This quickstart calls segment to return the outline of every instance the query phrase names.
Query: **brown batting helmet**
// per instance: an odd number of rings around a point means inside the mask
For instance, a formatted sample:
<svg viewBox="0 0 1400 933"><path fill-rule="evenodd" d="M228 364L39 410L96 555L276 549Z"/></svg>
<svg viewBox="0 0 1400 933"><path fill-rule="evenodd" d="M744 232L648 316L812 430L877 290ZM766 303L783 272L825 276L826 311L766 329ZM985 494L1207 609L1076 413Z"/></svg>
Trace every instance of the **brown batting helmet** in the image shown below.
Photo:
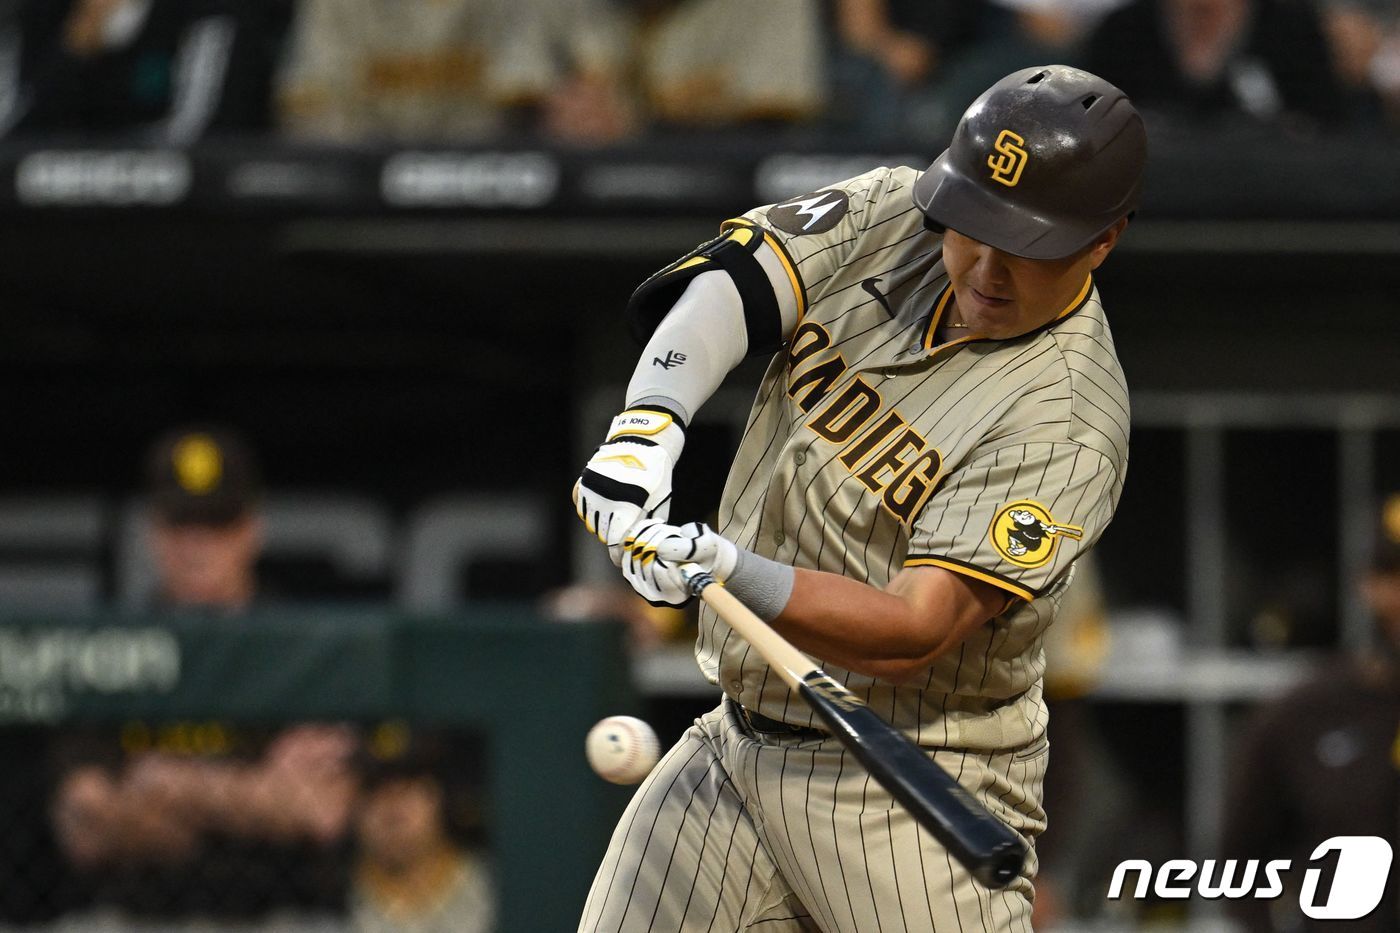
<svg viewBox="0 0 1400 933"><path fill-rule="evenodd" d="M1060 64L1023 69L998 81L967 108L949 146L920 177L914 188L914 199L933 229L947 228L1011 254L1034 259L1059 259L1076 253L1138 206L1146 157L1146 132L1141 118L1123 91L1093 74Z"/></svg>

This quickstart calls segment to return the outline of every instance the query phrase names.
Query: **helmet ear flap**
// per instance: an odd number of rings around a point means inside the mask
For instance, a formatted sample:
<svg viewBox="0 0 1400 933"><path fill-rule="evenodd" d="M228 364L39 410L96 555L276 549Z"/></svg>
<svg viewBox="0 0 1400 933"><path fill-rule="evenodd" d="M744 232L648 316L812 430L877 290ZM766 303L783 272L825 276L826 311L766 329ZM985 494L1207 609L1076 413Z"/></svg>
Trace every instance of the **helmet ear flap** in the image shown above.
<svg viewBox="0 0 1400 933"><path fill-rule="evenodd" d="M926 230L937 235L941 236L945 234L947 229L944 225L938 223L926 215L923 216L923 225Z"/></svg>

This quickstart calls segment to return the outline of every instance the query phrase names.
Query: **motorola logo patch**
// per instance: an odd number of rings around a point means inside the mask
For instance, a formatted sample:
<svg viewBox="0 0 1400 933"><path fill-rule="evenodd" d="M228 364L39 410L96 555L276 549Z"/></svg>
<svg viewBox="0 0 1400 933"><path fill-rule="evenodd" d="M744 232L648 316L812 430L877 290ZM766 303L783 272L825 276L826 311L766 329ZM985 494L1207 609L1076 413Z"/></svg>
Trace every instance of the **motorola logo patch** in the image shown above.
<svg viewBox="0 0 1400 933"><path fill-rule="evenodd" d="M845 192L829 189L777 204L769 210L768 220L774 227L791 234L798 235L822 233L834 228L849 208L849 198Z"/></svg>

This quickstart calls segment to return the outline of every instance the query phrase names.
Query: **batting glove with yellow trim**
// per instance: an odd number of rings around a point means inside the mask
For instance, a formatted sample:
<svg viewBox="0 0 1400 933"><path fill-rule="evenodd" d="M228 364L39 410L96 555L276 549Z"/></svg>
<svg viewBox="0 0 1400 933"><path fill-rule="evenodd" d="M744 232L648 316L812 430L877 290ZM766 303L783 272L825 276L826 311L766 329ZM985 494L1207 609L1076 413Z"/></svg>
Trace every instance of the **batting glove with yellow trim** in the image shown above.
<svg viewBox="0 0 1400 933"><path fill-rule="evenodd" d="M635 526L648 518L664 521L668 518L672 492L672 474L684 444L684 427L675 415L657 407L639 407L625 411L615 418L606 439L586 465L573 490L573 500L578 515L590 532L606 545L615 565L621 566L623 558L622 541Z"/></svg>
<svg viewBox="0 0 1400 933"><path fill-rule="evenodd" d="M739 548L701 522L678 527L658 522L646 522L624 541L623 576L637 593L653 605L682 606L690 601L691 595L680 567L688 562L696 564L722 582L733 574L739 559Z"/></svg>

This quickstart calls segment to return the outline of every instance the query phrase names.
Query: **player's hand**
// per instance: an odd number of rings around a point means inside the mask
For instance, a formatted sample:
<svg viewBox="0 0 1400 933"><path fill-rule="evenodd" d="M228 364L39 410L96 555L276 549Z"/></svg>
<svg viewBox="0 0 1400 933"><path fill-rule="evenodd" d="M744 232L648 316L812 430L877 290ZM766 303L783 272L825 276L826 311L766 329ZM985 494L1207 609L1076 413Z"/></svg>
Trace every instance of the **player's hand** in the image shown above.
<svg viewBox="0 0 1400 933"><path fill-rule="evenodd" d="M734 544L701 523L692 523L679 527L657 522L647 522L624 541L623 575L635 591L653 605L684 606L692 597L680 567L688 563L696 564L722 582L732 574L738 562L739 550Z"/></svg>
<svg viewBox="0 0 1400 933"><path fill-rule="evenodd" d="M624 540L622 545L623 557L620 565L625 579L640 596L654 606L680 607L688 603L691 596L679 569L680 563L659 559L655 544L672 537L680 538L681 529L661 521L642 521Z"/></svg>
<svg viewBox="0 0 1400 933"><path fill-rule="evenodd" d="M668 516L672 492L672 473L684 444L684 430L673 417L663 412L647 409L631 409L616 417L606 439L586 465L573 490L573 499L578 515L590 532L606 545L615 565L621 566L623 558L622 541L636 525L647 519L665 520Z"/></svg>
<svg viewBox="0 0 1400 933"><path fill-rule="evenodd" d="M689 563L696 564L721 582L726 581L733 573L738 563L739 551L737 546L702 522L692 522L674 529L675 533L660 537L654 545L659 559L676 566Z"/></svg>

